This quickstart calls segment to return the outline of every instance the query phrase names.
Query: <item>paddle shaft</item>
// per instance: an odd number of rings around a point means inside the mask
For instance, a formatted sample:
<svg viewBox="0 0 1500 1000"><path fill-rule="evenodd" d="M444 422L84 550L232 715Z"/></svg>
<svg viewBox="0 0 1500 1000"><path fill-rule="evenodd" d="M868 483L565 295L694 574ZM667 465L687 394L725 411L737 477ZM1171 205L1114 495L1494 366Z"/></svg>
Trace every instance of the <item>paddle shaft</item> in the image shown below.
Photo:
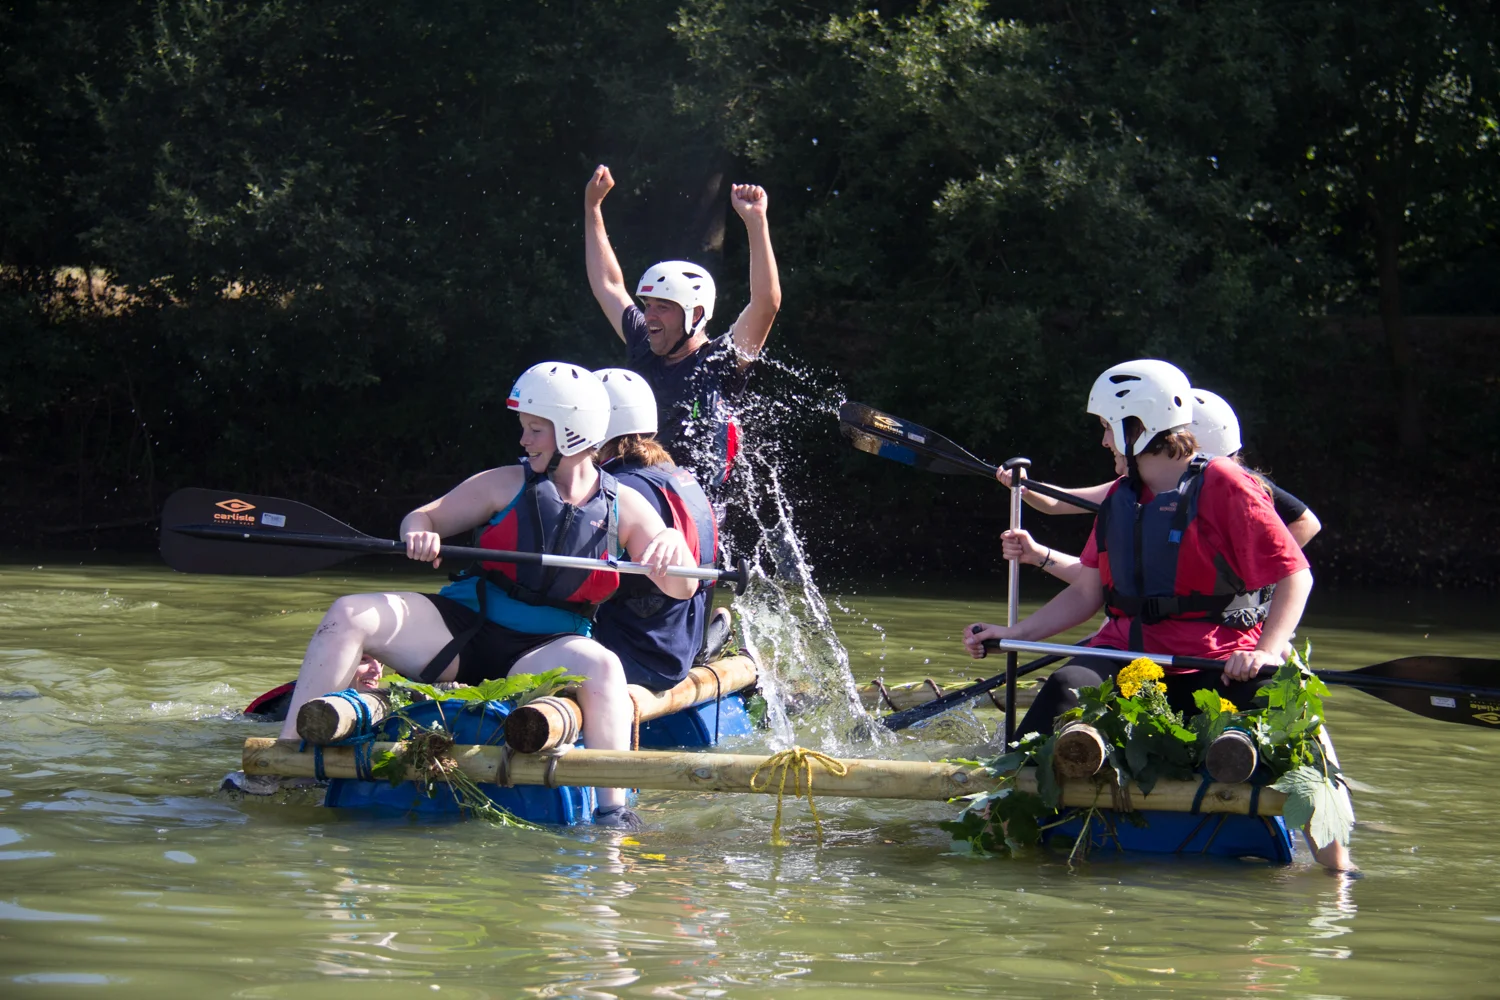
<svg viewBox="0 0 1500 1000"><path fill-rule="evenodd" d="M892 731L902 730L974 699L1004 684L1009 685L1012 674L1008 664L1006 671L925 703L882 717L880 721L885 728ZM1062 661L1067 656L1051 655L1042 657L1016 669L1013 675L1018 678Z"/></svg>
<svg viewBox="0 0 1500 1000"><path fill-rule="evenodd" d="M1226 661L1200 657L1123 651L1105 648L1068 646L1053 643L992 639L985 641L985 647L1007 651L1049 654L1061 656L1094 656L1124 662L1140 658L1146 658L1163 665L1192 669L1222 671ZM1395 677L1372 676L1361 671L1314 671L1313 674L1325 682L1360 687L1404 688L1455 694L1481 694L1500 697L1500 689L1487 689L1473 686ZM1258 676L1263 679L1274 675L1275 667L1264 667Z"/></svg>
<svg viewBox="0 0 1500 1000"><path fill-rule="evenodd" d="M257 542L276 545L389 555L405 555L406 547L403 542L366 536L343 537L309 533L256 531L225 525L194 525L171 526L169 530L192 537L237 542ZM629 574L650 575L652 568L642 564L624 561L612 561L539 553L443 545L441 555L449 558L590 570L606 569ZM701 580L720 580L731 583L741 582L740 571L695 567L670 566L666 571L666 575Z"/></svg>
<svg viewBox="0 0 1500 1000"><path fill-rule="evenodd" d="M1021 530L1023 505L1022 492L1030 460L1023 458L1013 458L1004 464L1012 472L1012 484L1010 491L1009 527L1012 532ZM1005 725L1005 740L1010 742L1015 731L1016 685L1019 657L1018 651L1007 651ZM1019 618L1020 560L1019 555L1009 561L1008 578L1007 627L1013 627Z"/></svg>
<svg viewBox="0 0 1500 1000"><path fill-rule="evenodd" d="M950 472L963 472L992 479L996 478L998 468L981 460L943 435L931 430L874 409L865 404L847 401L840 408L840 421L854 437L855 447L869 451L860 438L877 439L892 446L889 450L881 449L873 453L907 464L914 464L914 456L920 455L932 460L938 465L929 471ZM1027 489L1097 513L1100 505L1044 483L1028 482Z"/></svg>

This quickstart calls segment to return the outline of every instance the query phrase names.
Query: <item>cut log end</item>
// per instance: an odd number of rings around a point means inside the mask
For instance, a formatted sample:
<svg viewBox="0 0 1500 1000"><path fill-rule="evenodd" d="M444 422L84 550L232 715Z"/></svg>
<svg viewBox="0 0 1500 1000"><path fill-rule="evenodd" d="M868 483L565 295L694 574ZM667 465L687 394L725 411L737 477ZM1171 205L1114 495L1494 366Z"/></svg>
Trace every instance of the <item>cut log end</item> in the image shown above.
<svg viewBox="0 0 1500 1000"><path fill-rule="evenodd" d="M1060 778L1085 778L1093 776L1102 768L1107 757L1107 748L1103 738L1094 727L1076 721L1065 725L1058 735L1054 751L1054 770Z"/></svg>
<svg viewBox="0 0 1500 1000"><path fill-rule="evenodd" d="M1210 746L1205 758L1205 765L1211 777L1218 782L1230 784L1246 781L1256 769L1258 762L1258 754L1253 740L1245 733L1235 730L1229 730L1220 735Z"/></svg>
<svg viewBox="0 0 1500 1000"><path fill-rule="evenodd" d="M576 702L569 698L555 697L541 697L511 712L505 722L505 738L508 746L520 753L536 753L561 745L569 745L576 742L581 731L582 713Z"/></svg>
<svg viewBox="0 0 1500 1000"><path fill-rule="evenodd" d="M298 735L312 745L327 746L354 735L359 728L361 712L348 700L340 696L324 696L307 701L299 711L296 724ZM362 692L357 695L368 712L371 726L384 720L389 710L388 698L383 693Z"/></svg>

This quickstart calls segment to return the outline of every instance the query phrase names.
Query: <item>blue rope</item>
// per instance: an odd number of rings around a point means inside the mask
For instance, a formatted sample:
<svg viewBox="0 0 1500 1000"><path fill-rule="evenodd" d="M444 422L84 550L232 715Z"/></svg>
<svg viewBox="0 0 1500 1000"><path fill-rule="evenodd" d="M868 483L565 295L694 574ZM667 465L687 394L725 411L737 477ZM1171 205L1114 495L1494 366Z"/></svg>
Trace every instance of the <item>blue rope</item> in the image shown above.
<svg viewBox="0 0 1500 1000"><path fill-rule="evenodd" d="M373 746L377 735L374 729L374 721L367 704L353 688L330 693L326 697L343 699L355 709L356 723L350 735L326 745L352 747L357 780L372 780ZM328 780L324 769L323 746L313 746L315 778L320 781ZM298 752L306 752L307 742L303 739Z"/></svg>

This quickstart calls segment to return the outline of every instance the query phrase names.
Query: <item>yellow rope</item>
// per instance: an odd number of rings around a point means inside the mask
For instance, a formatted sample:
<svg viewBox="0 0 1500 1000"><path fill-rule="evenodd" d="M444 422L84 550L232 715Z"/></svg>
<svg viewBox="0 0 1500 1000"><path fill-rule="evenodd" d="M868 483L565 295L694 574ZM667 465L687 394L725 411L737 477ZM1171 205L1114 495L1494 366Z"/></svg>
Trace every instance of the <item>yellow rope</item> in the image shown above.
<svg viewBox="0 0 1500 1000"><path fill-rule="evenodd" d="M780 771L776 808L771 837L771 846L787 846L788 842L781 837L783 801L788 772L794 775L794 798L800 794L803 774L806 775L806 795L814 822L818 845L823 843L822 829L813 798L813 762L819 763L829 774L840 777L847 775L848 767L835 758L816 751L795 747L770 756L755 769L750 780L751 791L760 791L768 787L776 772ZM757 787L756 783L762 771L769 768L771 772L764 785Z"/></svg>

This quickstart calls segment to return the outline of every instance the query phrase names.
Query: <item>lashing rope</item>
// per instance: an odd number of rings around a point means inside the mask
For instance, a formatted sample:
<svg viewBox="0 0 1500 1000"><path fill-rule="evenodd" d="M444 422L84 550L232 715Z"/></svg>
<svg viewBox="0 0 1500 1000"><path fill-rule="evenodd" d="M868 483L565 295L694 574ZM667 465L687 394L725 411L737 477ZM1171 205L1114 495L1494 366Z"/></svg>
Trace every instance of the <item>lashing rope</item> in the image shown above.
<svg viewBox="0 0 1500 1000"><path fill-rule="evenodd" d="M788 846L788 842L781 837L785 785L789 772L795 776L794 798L801 793L802 775L806 775L806 795L814 823L818 846L823 844L823 835L813 796L813 763L819 764L830 774L840 777L847 775L848 767L839 760L819 752L798 747L774 754L765 760L752 774L749 785L752 791L762 791L768 787L776 772L780 772L775 815L770 839L771 846ZM762 772L768 769L771 773L764 784L758 787L756 783Z"/></svg>
<svg viewBox="0 0 1500 1000"><path fill-rule="evenodd" d="M329 694L324 697L342 699L353 707L356 717L355 725L349 735L325 745L333 747L352 747L357 780L372 780L373 748L375 740L374 721L369 708L359 692L351 688ZM314 745L313 750L315 778L320 781L328 780L325 770L323 757L324 745ZM299 744L299 752L305 752L308 746L306 739Z"/></svg>

